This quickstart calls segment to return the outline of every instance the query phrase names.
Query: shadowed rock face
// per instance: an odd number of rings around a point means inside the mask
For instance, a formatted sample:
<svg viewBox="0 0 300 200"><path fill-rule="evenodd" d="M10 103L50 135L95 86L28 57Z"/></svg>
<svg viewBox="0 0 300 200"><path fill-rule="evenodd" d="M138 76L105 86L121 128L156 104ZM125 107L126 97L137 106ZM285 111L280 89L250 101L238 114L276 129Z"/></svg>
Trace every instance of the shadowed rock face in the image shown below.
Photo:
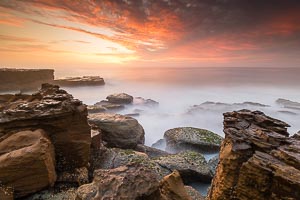
<svg viewBox="0 0 300 200"><path fill-rule="evenodd" d="M0 143L5 138L17 132L24 130L43 129L49 136L55 148L56 162L56 169L59 171L70 171L76 168L83 167L88 165L90 148L90 128L87 122L87 113L86 106L80 101L75 99L65 91L58 88L60 87L47 84L43 84L40 91L31 95L0 95L0 117Z"/></svg>
<svg viewBox="0 0 300 200"><path fill-rule="evenodd" d="M224 114L224 126L225 140L222 142L220 154L220 161L207 199L217 200L220 199L256 199L260 200L271 199L300 199L300 141L298 135L290 137L287 131L288 125L281 121L269 117L258 111L252 112L248 110L243 110L235 112L229 112Z"/></svg>
<svg viewBox="0 0 300 200"><path fill-rule="evenodd" d="M51 83L54 79L54 70L50 69L0 69L0 91L23 90L35 89L36 90L40 87L42 83Z"/></svg>

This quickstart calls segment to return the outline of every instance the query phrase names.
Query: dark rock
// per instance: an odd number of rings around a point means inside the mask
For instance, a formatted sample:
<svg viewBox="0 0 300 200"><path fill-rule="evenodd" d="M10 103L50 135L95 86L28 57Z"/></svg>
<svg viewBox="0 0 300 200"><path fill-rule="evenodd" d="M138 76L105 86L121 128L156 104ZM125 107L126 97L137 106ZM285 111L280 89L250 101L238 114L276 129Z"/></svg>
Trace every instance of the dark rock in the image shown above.
<svg viewBox="0 0 300 200"><path fill-rule="evenodd" d="M0 70L0 91L7 91L18 90L22 91L27 90L35 90L39 89L42 83L52 83L54 79L54 70L50 69L11 69L3 68L1 69Z"/></svg>
<svg viewBox="0 0 300 200"><path fill-rule="evenodd" d="M65 87L70 87L87 86L96 86L103 85L105 84L104 79L98 76L85 76L81 77L70 77L59 79L54 80L54 83L60 86Z"/></svg>
<svg viewBox="0 0 300 200"><path fill-rule="evenodd" d="M162 156L169 155L169 153L165 151L162 151L162 150L151 147L146 146L141 144L138 144L134 150L140 152L142 152L148 155L150 159L151 158L154 158Z"/></svg>
<svg viewBox="0 0 300 200"><path fill-rule="evenodd" d="M220 159L215 176L212 183L208 198L213 200L224 199L255 199L259 200L270 199L300 199L300 142L298 137L289 137L287 130L288 125L282 121L269 117L258 111L241 110L239 111L224 113L224 128L225 138L222 144L220 154Z"/></svg>
<svg viewBox="0 0 300 200"><path fill-rule="evenodd" d="M212 179L213 175L203 155L199 153L195 152L188 151L184 152L181 152L181 153L164 156L157 158L152 159L163 168L167 169L171 172L175 170L179 171L179 172L185 183L191 182L197 180L206 183L210 183L211 179Z"/></svg>
<svg viewBox="0 0 300 200"><path fill-rule="evenodd" d="M118 104L129 104L133 102L133 97L125 93L115 93L117 94L113 94L106 97L106 99L107 99L109 103Z"/></svg>
<svg viewBox="0 0 300 200"><path fill-rule="evenodd" d="M144 144L144 131L143 127L139 124L137 120L131 117L116 114L102 113L97 114L89 114L89 123L101 130L102 140L106 142L108 147L113 147L129 149L133 149L139 144Z"/></svg>
<svg viewBox="0 0 300 200"><path fill-rule="evenodd" d="M165 132L164 137L166 141L166 150L174 153L183 151L188 150L190 150L202 153L214 152L218 152L220 148L220 145L222 141L222 137L210 131L203 129L196 128L190 127L180 127L182 128L177 128L171 129Z"/></svg>
<svg viewBox="0 0 300 200"><path fill-rule="evenodd" d="M191 198L193 200L205 200L205 197L203 196L196 190L192 187L190 186L184 186L188 194Z"/></svg>
<svg viewBox="0 0 300 200"><path fill-rule="evenodd" d="M50 186L53 186L56 180L54 148L46 133L43 130L39 129L34 131L22 131L10 135L6 135L0 138L0 183L2 188L11 188L13 192L13 197L21 197L33 193Z"/></svg>

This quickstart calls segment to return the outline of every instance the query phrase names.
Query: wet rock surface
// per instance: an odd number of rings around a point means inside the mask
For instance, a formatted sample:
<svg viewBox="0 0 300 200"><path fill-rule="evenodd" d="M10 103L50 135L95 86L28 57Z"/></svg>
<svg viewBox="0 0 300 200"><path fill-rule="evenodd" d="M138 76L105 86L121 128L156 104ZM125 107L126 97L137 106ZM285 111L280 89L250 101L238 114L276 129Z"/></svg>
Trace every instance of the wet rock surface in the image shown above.
<svg viewBox="0 0 300 200"><path fill-rule="evenodd" d="M269 117L258 111L241 110L239 111L224 113L224 128L225 138L222 144L220 154L220 161L217 168L216 174L213 180L209 194L208 199L218 200L219 199L279 199L300 199L300 142L297 134L290 138L287 130L288 124L276 119Z"/></svg>
<svg viewBox="0 0 300 200"><path fill-rule="evenodd" d="M210 131L203 129L196 128L190 127L180 127L182 128L177 128L171 129L165 132L164 137L166 141L166 150L170 152L179 152L187 150L190 150L203 153L216 152L218 152L220 148L221 140L222 142L222 137Z"/></svg>
<svg viewBox="0 0 300 200"><path fill-rule="evenodd" d="M199 153L190 151L185 151L187 152L181 152L181 153L164 156L158 158L154 158L153 161L157 163L159 166L165 169L169 170L170 173L175 170L179 171L180 174L185 183L188 183L196 180L205 183L210 183L213 177L213 175L203 155Z"/></svg>
<svg viewBox="0 0 300 200"><path fill-rule="evenodd" d="M151 147L145 146L147 145L138 144L135 149L136 151L145 153L146 154L150 157L148 158L155 158L157 157L169 155L169 153L165 151Z"/></svg>
<svg viewBox="0 0 300 200"><path fill-rule="evenodd" d="M54 80L53 83L63 87L70 87L87 86L95 86L104 85L105 83L104 79L99 76L83 76L81 77L70 77L58 79Z"/></svg>
<svg viewBox="0 0 300 200"><path fill-rule="evenodd" d="M117 114L103 113L96 114L89 114L89 123L101 130L102 135L102 139L108 147L113 147L129 149L131 148L133 149L139 144L144 144L144 131L143 127L139 124L137 120L131 117Z"/></svg>

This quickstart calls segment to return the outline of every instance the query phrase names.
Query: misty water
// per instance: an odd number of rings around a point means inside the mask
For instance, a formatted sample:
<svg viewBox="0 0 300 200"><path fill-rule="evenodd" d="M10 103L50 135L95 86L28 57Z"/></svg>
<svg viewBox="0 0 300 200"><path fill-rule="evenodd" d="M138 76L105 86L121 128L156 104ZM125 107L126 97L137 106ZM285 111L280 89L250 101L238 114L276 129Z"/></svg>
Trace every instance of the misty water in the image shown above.
<svg viewBox="0 0 300 200"><path fill-rule="evenodd" d="M285 68L281 69L261 68L254 69L242 68L186 68L182 69L170 68L149 68L145 69L135 68L119 69L79 70L64 71L62 70L56 70L56 77L83 75L98 75L104 77L106 86L71 88L64 88L76 98L80 99L86 104L91 105L105 99L109 94L124 92L136 97L142 97L146 99L152 99L159 102L159 106L155 107L138 105L127 106L125 110L116 112L122 114L130 114L135 113L138 108L140 115L135 117L144 128L145 132L146 145L151 145L158 140L162 138L165 131L172 128L188 126L202 128L210 130L224 137L223 128L223 113L229 111L242 109L259 110L270 116L284 121L291 125L288 131L292 134L300 130L300 110L283 108L283 105L278 105L275 101L279 98L300 102L300 79L299 81L300 70L295 68ZM246 102L253 102L267 105L266 107L251 105L205 105L200 109L191 109L192 106L201 104L208 101L232 104Z"/></svg>

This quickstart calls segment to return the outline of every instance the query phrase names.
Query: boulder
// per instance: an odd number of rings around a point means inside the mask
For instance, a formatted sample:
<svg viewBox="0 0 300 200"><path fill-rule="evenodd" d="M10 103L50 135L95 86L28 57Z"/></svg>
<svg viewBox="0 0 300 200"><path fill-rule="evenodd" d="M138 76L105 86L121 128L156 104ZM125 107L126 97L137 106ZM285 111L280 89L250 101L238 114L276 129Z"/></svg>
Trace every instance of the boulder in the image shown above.
<svg viewBox="0 0 300 200"><path fill-rule="evenodd" d="M85 76L81 77L70 77L58 79L54 80L54 84L56 84L60 86L69 87L87 86L96 86L103 85L105 84L104 79L99 76Z"/></svg>
<svg viewBox="0 0 300 200"><path fill-rule="evenodd" d="M92 167L92 171L98 169L111 169L119 167L123 165L127 165L131 163L138 162L147 161L149 160L148 156L144 153L138 152L130 149L126 149L112 148L101 147L98 151L94 151L92 157L91 163Z"/></svg>
<svg viewBox="0 0 300 200"><path fill-rule="evenodd" d="M117 94L112 94L106 97L106 98L108 101L108 102L116 104L129 104L133 102L133 97L125 93L115 93Z"/></svg>
<svg viewBox="0 0 300 200"><path fill-rule="evenodd" d="M215 200L224 199L256 199L258 200L271 199L277 200L282 199L300 199L300 141L298 136L289 137L287 130L288 124L276 119L267 116L263 113L259 111L240 110L232 112L224 113L224 128L225 138L222 144L220 154L220 159L207 199Z"/></svg>
<svg viewBox="0 0 300 200"><path fill-rule="evenodd" d="M180 127L182 128L177 128L171 129L165 132L164 137L166 141L166 150L175 153L187 150L190 150L202 153L209 153L218 152L222 141L222 137L210 131L203 129L196 128L190 127Z"/></svg>
<svg viewBox="0 0 300 200"><path fill-rule="evenodd" d="M153 198L149 198L153 195L157 196L159 184L156 173L146 167L134 164L136 165L121 166L117 168L108 170L102 169L96 170L94 173L94 178L92 183L84 185L79 188L77 192L76 200L103 199L112 199L116 200L127 199L136 200L149 199L155 199Z"/></svg>
<svg viewBox="0 0 300 200"><path fill-rule="evenodd" d="M157 157L169 155L169 153L165 151L151 147L145 146L147 145L139 144L138 144L134 150L140 152L142 152L148 155L150 159L151 158L155 158Z"/></svg>
<svg viewBox="0 0 300 200"><path fill-rule="evenodd" d="M160 200L192 200L192 199L188 194L186 189L185 188L181 178L179 172L175 170L174 172L169 175L168 175L161 180L159 188L161 197L160 196Z"/></svg>
<svg viewBox="0 0 300 200"><path fill-rule="evenodd" d="M175 170L179 171L180 174L185 183L188 183L194 181L200 181L206 183L210 183L213 177L213 175L203 155L199 153L190 151L185 151L187 152L183 152L176 154L164 156L158 158L154 158L153 161L155 162L161 167L169 170L169 174L170 173Z"/></svg>
<svg viewBox="0 0 300 200"><path fill-rule="evenodd" d="M54 147L46 133L43 130L39 129L34 131L22 131L12 134L4 136L0 138L0 182L3 188L12 188L15 197L21 197L38 191L49 186L53 186L56 180Z"/></svg>
<svg viewBox="0 0 300 200"><path fill-rule="evenodd" d="M91 141L90 132L90 127L87 122L87 110L85 105L83 105L81 101L75 99L65 91L56 86L48 84L43 84L40 91L31 95L23 94L12 95L0 108L0 138L6 137L19 131L31 129L43 129L48 134L51 141L54 146L56 154L56 168L59 172L64 171L71 171L77 168L88 166L90 151L90 145Z"/></svg>
<svg viewBox="0 0 300 200"><path fill-rule="evenodd" d="M128 149L133 149L139 144L144 144L144 131L143 127L139 124L137 120L131 117L117 114L103 113L99 113L97 114L89 114L89 123L94 126L101 130L102 139L108 147L114 147Z"/></svg>

